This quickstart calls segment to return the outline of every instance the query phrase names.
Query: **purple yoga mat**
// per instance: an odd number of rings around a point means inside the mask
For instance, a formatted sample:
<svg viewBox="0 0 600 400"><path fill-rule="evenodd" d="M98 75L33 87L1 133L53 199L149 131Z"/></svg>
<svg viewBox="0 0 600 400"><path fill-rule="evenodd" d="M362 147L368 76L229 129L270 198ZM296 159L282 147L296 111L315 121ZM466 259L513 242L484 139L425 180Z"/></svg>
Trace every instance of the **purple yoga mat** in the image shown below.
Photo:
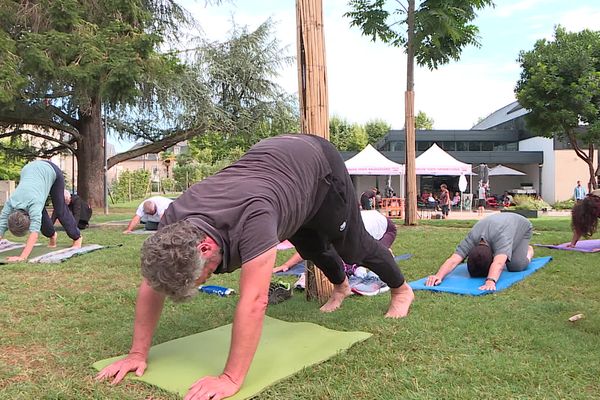
<svg viewBox="0 0 600 400"><path fill-rule="evenodd" d="M581 240L577 242L576 247L572 248L567 247L569 242L558 245L553 245L535 244L535 246L563 250L579 251L580 252L591 253L600 252L600 240Z"/></svg>

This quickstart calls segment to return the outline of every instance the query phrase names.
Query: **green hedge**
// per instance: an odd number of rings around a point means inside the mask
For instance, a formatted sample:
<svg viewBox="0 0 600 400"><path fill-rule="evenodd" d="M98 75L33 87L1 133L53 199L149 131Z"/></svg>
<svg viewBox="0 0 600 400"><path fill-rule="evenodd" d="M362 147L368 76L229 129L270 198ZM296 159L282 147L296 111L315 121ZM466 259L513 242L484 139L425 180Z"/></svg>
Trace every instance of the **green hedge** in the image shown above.
<svg viewBox="0 0 600 400"><path fill-rule="evenodd" d="M111 191L113 202L123 202L146 198L150 191L150 172L139 168L138 170L132 171L127 170L120 173L118 179L112 182Z"/></svg>

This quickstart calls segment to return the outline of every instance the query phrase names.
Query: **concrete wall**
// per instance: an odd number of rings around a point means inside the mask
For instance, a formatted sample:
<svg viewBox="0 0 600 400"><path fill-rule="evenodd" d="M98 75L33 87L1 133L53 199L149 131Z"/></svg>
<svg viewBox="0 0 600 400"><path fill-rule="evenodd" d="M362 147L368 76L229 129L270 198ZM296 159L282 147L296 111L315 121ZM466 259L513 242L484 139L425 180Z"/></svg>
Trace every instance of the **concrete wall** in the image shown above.
<svg viewBox="0 0 600 400"><path fill-rule="evenodd" d="M541 178L542 185L541 194L542 198L551 204L556 202L555 190L556 170L554 154L554 148L553 139L540 137L535 137L519 142L519 151L542 151L544 156ZM518 169L528 174L530 179L527 181L534 184L534 188L540 193L539 183L540 183L539 165L528 165Z"/></svg>
<svg viewBox="0 0 600 400"><path fill-rule="evenodd" d="M555 195L556 201L560 201L569 199L573 197L573 193L577 180L581 181L583 186L587 188L590 176L587 164L577 156L573 149L567 150L558 150L554 151L556 169L555 190ZM594 156L594 160L598 160L598 150Z"/></svg>

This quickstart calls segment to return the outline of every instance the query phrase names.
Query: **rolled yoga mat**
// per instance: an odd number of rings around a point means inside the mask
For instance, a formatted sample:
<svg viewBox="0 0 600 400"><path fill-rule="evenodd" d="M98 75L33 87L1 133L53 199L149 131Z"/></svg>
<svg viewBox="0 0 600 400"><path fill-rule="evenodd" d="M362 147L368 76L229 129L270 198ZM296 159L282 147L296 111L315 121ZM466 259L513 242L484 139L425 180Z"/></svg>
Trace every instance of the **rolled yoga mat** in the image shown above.
<svg viewBox="0 0 600 400"><path fill-rule="evenodd" d="M245 399L253 397L269 386L282 380L307 367L324 361L346 350L354 344L368 339L372 334L363 332L344 332L328 329L315 324L302 322L298 323L287 322L266 316L260 343L248 374L240 391L229 399ZM143 381L173 393L177 393L183 397L194 382L206 375L216 376L222 373L228 355L231 335L231 324L153 346L149 353L147 370L141 378L132 373L128 374L131 379ZM94 369L100 370L122 356L99 361L93 364Z"/></svg>

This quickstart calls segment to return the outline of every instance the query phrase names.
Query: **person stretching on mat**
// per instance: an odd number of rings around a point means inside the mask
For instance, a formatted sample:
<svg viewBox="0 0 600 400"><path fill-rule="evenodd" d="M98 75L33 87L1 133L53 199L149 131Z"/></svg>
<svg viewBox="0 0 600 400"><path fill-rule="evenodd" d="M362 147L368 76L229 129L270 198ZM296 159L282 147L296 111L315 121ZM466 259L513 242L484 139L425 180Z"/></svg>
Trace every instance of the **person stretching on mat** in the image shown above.
<svg viewBox="0 0 600 400"><path fill-rule="evenodd" d="M49 247L56 247L57 241L57 234L52 221L45 207L46 199L50 196L56 217L64 228L67 234L73 241L72 248L81 248L82 238L76 222L66 204L64 196L64 177L61 170L52 162L44 160L36 160L25 165L21 170L19 184L14 192L6 202L0 215L0 239L2 239L7 229L16 236L24 236L29 230L29 235L25 245L20 255L8 257L7 261L15 262L27 260L38 238L40 232L49 239Z"/></svg>
<svg viewBox="0 0 600 400"><path fill-rule="evenodd" d="M496 290L496 284L506 264L508 271L515 272L525 270L531 261L534 252L529 243L533 230L531 222L521 215L513 213L499 213L487 217L476 223L466 237L457 247L455 253L444 262L436 274L428 277L425 286L432 286L439 285L447 274L453 271L466 257L469 274L473 277L486 277L486 282L478 289L483 290Z"/></svg>
<svg viewBox="0 0 600 400"><path fill-rule="evenodd" d="M128 356L106 367L97 375L97 379L113 378L112 383L119 383L129 371L135 371L138 376L143 374L153 334L163 307L165 296L180 302L198 293L197 287L215 273L233 272L241 266L239 299L234 315L230 351L223 373L218 376L203 377L192 385L184 400L225 398L239 391L249 369L260 339L278 243L288 238L302 257L313 261L334 285L331 297L321 308L324 313L336 310L351 292L342 261L367 265L390 287L391 300L386 317L399 318L407 315L414 296L389 251L367 233L361 220L353 184L340 153L326 140L317 136L296 134L265 139L252 147L240 160L189 188L166 210L156 234L146 240L142 248L141 267L143 278L138 294L132 346Z"/></svg>
<svg viewBox="0 0 600 400"><path fill-rule="evenodd" d="M397 228L393 221L376 210L360 210L361 218L366 230L374 239L379 241L391 252L391 247L397 235ZM303 261L303 260L299 253L296 252L280 266L273 269L273 274L284 270L284 272Z"/></svg>
<svg viewBox="0 0 600 400"><path fill-rule="evenodd" d="M160 196L155 196L146 200L139 205L134 216L123 233L127 234L132 232L140 222L144 224L144 229L147 230L153 231L157 230L160 221L165 211L174 200Z"/></svg>
<svg viewBox="0 0 600 400"><path fill-rule="evenodd" d="M596 189L581 200L576 203L572 210L572 218L571 225L573 232L573 236L571 241L566 247L574 248L582 236L588 237L594 234L597 230L598 218L600 218L600 189Z"/></svg>

